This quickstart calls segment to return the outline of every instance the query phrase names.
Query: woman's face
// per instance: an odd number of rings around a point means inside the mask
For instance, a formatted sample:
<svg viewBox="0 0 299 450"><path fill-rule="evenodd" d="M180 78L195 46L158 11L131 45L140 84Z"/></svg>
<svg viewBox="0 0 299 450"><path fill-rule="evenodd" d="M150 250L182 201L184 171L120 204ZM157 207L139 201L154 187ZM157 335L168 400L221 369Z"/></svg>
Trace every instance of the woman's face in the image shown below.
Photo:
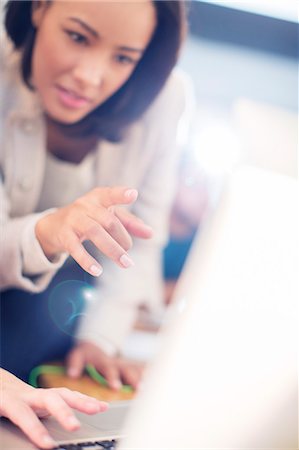
<svg viewBox="0 0 299 450"><path fill-rule="evenodd" d="M37 29L36 37L32 59L32 83L39 94L45 111L51 118L62 123L69 124L77 122L100 105L119 89L130 76L139 61L153 34L156 24L156 17L154 5L151 0L125 1L56 1L49 3L45 1L36 2L38 6L33 10L32 20Z"/></svg>

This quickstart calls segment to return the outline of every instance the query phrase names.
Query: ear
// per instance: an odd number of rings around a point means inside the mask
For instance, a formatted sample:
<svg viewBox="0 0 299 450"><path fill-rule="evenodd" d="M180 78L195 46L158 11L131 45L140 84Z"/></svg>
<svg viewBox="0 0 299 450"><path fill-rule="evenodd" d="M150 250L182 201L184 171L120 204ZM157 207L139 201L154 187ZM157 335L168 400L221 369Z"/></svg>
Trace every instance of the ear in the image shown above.
<svg viewBox="0 0 299 450"><path fill-rule="evenodd" d="M49 5L49 1L47 0L41 0L37 1L33 1L32 3L31 20L34 27L38 28L40 25L44 16L45 12Z"/></svg>

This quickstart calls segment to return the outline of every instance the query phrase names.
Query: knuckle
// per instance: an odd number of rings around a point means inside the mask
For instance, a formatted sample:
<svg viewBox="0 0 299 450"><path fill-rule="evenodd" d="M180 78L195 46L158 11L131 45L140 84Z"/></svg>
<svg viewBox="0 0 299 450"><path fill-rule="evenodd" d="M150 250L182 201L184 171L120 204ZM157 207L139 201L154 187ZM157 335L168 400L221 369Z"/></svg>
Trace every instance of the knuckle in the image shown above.
<svg viewBox="0 0 299 450"><path fill-rule="evenodd" d="M112 234L116 232L119 226L117 219L113 214L109 214L105 219L104 224L104 226L106 230L109 234Z"/></svg>
<svg viewBox="0 0 299 450"><path fill-rule="evenodd" d="M66 395L70 393L71 391L71 390L65 387L59 387L61 388L56 388L56 392L60 395L66 394Z"/></svg>
<svg viewBox="0 0 299 450"><path fill-rule="evenodd" d="M57 392L53 389L43 389L43 393L42 391L41 394L45 401L51 401L56 400L58 396Z"/></svg>
<svg viewBox="0 0 299 450"><path fill-rule="evenodd" d="M78 240L74 238L74 236L68 234L62 237L62 242L67 252L71 254L75 251L76 245L78 242Z"/></svg>
<svg viewBox="0 0 299 450"><path fill-rule="evenodd" d="M97 225L91 225L85 230L85 234L88 239L93 240L98 238L99 236L99 226Z"/></svg>
<svg viewBox="0 0 299 450"><path fill-rule="evenodd" d="M33 435L37 437L41 436L43 435L45 430L44 429L43 425L40 422L36 421L31 421L30 426L30 430L32 434Z"/></svg>
<svg viewBox="0 0 299 450"><path fill-rule="evenodd" d="M130 236L128 236L126 242L124 242L123 246L124 250L128 251L129 250L132 248L133 244L133 242Z"/></svg>
<svg viewBox="0 0 299 450"><path fill-rule="evenodd" d="M74 218L76 215L79 203L78 199L73 202L73 203L69 205L64 208L64 225L67 226L72 226L72 225Z"/></svg>
<svg viewBox="0 0 299 450"><path fill-rule="evenodd" d="M64 402L60 405L59 412L60 415L65 417L66 418L74 416L69 406L63 401Z"/></svg>
<svg viewBox="0 0 299 450"><path fill-rule="evenodd" d="M88 195L90 199L92 199L98 203L102 203L102 198L105 191L106 190L102 187L96 187L90 191Z"/></svg>
<svg viewBox="0 0 299 450"><path fill-rule="evenodd" d="M73 391L70 391L72 395L80 396L85 395L80 392L76 390L71 390Z"/></svg>
<svg viewBox="0 0 299 450"><path fill-rule="evenodd" d="M86 200L86 195L82 195L75 199L71 205L71 209L72 208L75 206L82 207L82 204L83 206Z"/></svg>
<svg viewBox="0 0 299 450"><path fill-rule="evenodd" d="M115 188L109 187L108 186L107 192L108 198L111 199L112 199L115 191Z"/></svg>
<svg viewBox="0 0 299 450"><path fill-rule="evenodd" d="M69 212L68 216L70 221L73 223L77 223L77 221L81 219L79 218L86 213L90 207L90 203L89 197L85 196L78 197L70 206L69 208Z"/></svg>
<svg viewBox="0 0 299 450"><path fill-rule="evenodd" d="M101 194L103 189L102 187L97 187L95 188L90 191L90 195L97 195L97 196Z"/></svg>
<svg viewBox="0 0 299 450"><path fill-rule="evenodd" d="M47 390L44 388L39 388L33 392L37 395L37 397L41 398L45 398L46 393L47 395Z"/></svg>

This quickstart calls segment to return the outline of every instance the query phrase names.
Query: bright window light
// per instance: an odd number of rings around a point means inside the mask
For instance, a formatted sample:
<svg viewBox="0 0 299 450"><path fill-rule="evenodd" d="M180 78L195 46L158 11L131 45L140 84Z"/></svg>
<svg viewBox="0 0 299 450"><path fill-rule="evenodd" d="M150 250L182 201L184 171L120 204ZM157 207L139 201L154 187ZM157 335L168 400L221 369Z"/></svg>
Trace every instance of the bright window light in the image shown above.
<svg viewBox="0 0 299 450"><path fill-rule="evenodd" d="M193 139L192 151L195 159L205 172L213 176L222 175L231 171L239 161L240 155L239 141L235 132L228 125L221 122L217 123L215 121L203 128Z"/></svg>

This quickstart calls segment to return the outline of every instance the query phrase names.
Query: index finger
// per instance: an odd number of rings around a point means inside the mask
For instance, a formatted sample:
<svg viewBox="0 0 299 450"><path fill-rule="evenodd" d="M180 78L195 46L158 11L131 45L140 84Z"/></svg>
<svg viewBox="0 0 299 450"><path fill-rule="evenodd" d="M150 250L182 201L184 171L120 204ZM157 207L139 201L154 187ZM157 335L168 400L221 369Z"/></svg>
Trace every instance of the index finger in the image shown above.
<svg viewBox="0 0 299 450"><path fill-rule="evenodd" d="M97 188L92 191L97 197L101 204L103 206L107 208L111 206L125 204L130 204L137 200L138 195L138 191L136 189L132 189L127 187L115 186L117 187L101 187Z"/></svg>

